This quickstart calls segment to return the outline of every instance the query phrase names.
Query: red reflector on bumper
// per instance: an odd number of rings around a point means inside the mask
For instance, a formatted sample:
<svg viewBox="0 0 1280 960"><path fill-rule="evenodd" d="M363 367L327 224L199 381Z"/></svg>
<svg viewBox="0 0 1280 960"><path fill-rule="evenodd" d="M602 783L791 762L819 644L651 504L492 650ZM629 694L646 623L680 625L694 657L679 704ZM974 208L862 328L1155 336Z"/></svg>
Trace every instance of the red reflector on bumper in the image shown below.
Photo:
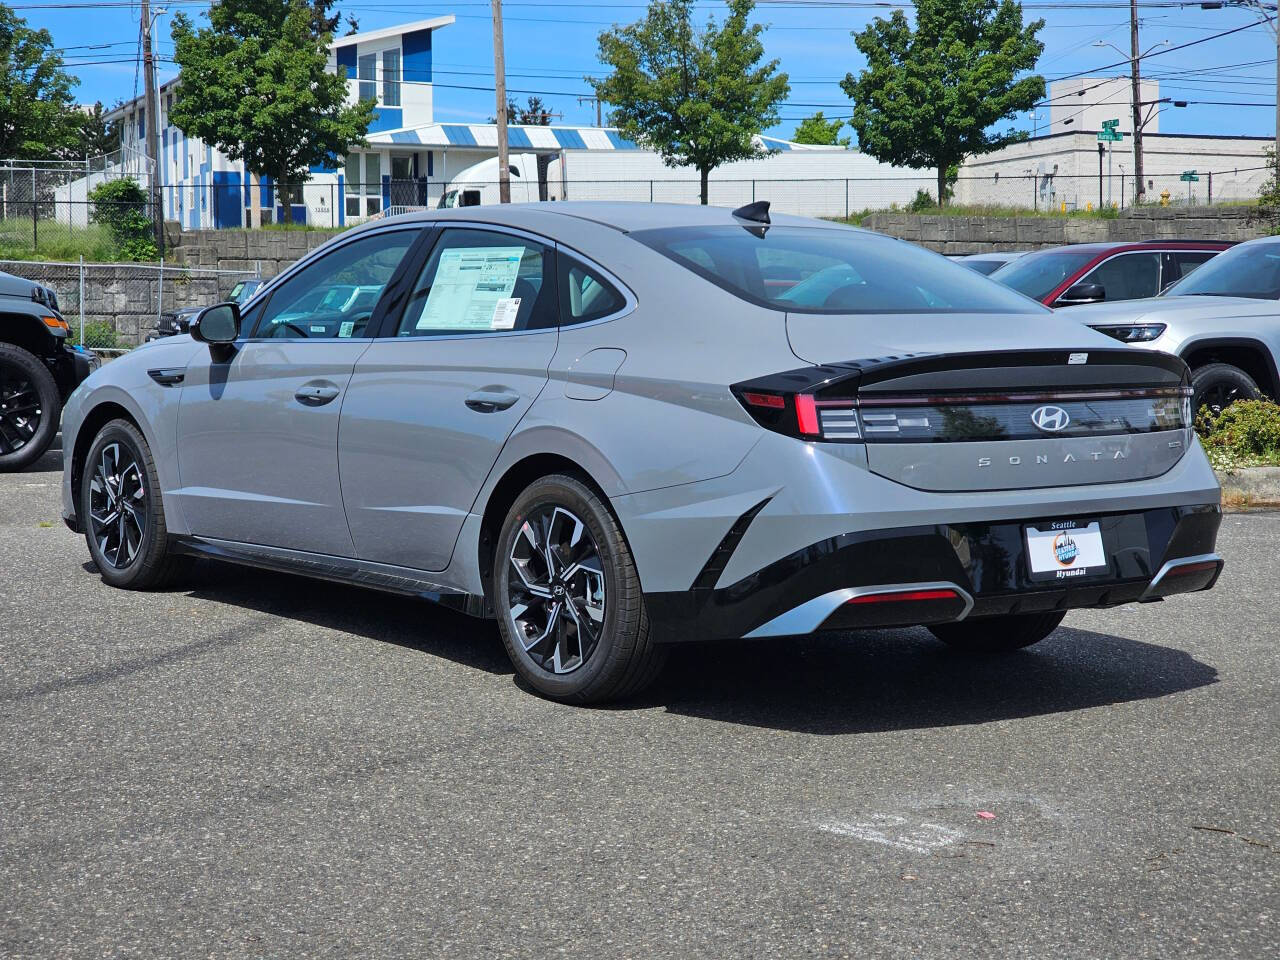
<svg viewBox="0 0 1280 960"><path fill-rule="evenodd" d="M961 599L955 591L947 589L930 589L922 590L869 594L855 597L849 600L849 604L858 604L892 602L908 602L950 600Z"/></svg>
<svg viewBox="0 0 1280 960"><path fill-rule="evenodd" d="M1198 573L1216 569L1217 565L1217 561L1203 561L1205 562L1190 563L1173 567L1166 572L1164 579Z"/></svg>

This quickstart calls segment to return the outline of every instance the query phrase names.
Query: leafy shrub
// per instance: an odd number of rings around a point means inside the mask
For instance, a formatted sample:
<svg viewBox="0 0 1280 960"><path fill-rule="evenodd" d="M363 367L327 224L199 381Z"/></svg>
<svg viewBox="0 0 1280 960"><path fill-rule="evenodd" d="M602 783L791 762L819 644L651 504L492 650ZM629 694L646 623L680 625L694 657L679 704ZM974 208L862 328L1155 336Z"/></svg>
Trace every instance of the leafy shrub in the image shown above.
<svg viewBox="0 0 1280 960"><path fill-rule="evenodd" d="M1269 463L1280 463L1280 405L1267 400L1240 400L1230 405L1215 416L1207 407L1201 408L1196 420L1195 426L1204 446L1215 466L1241 466Z"/></svg>
<svg viewBox="0 0 1280 960"><path fill-rule="evenodd" d="M82 336L79 322L72 319L71 324L75 343L84 345L90 348L115 349L121 346L117 332L109 322L103 321L85 321Z"/></svg>
<svg viewBox="0 0 1280 960"><path fill-rule="evenodd" d="M148 198L142 187L131 177L104 182L89 192L89 199L92 204L90 218L93 222L103 224L108 230L122 259L134 261L145 261L158 259L158 253L153 236L153 224L147 213Z"/></svg>
<svg viewBox="0 0 1280 960"><path fill-rule="evenodd" d="M937 204L931 194L926 190L922 189L918 189L914 198L907 206L907 211L911 213L920 213L936 209Z"/></svg>

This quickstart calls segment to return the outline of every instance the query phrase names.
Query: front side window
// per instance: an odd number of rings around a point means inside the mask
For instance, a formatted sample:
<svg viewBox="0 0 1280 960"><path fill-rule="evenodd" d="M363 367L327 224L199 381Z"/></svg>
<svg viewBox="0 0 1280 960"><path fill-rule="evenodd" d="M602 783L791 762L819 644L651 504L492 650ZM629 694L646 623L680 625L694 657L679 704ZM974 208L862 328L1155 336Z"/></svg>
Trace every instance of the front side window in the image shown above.
<svg viewBox="0 0 1280 960"><path fill-rule="evenodd" d="M376 100L377 96L376 71L377 67L377 54L369 54L358 57L358 95L360 100Z"/></svg>
<svg viewBox="0 0 1280 960"><path fill-rule="evenodd" d="M558 311L551 252L544 246L521 237L483 230L446 229L438 240L415 285L397 329L397 337L444 336L543 329L556 326Z"/></svg>
<svg viewBox="0 0 1280 960"><path fill-rule="evenodd" d="M1153 297L1159 293L1160 253L1151 252L1123 254L1109 259L1095 268L1083 278L1081 282L1100 284L1103 288L1107 302Z"/></svg>
<svg viewBox="0 0 1280 960"><path fill-rule="evenodd" d="M1041 301L1086 265L1096 254L1091 251L1069 250L1030 253L1001 267L989 274L992 279L1037 301Z"/></svg>
<svg viewBox="0 0 1280 960"><path fill-rule="evenodd" d="M804 313L956 313L963 312L1028 313L1038 309L1024 298L966 268L916 246L874 234L852 229L777 226L766 229L727 226L670 228L634 232L630 236L693 272L752 303L782 311Z"/></svg>
<svg viewBox="0 0 1280 960"><path fill-rule="evenodd" d="M400 85L400 50L388 50L383 52L382 57L383 75L382 79L383 105L391 107L397 107L401 105Z"/></svg>
<svg viewBox="0 0 1280 960"><path fill-rule="evenodd" d="M1258 299L1280 299L1280 244L1273 241L1264 241L1243 244L1218 254L1190 275L1169 288L1165 295L1231 296Z"/></svg>
<svg viewBox="0 0 1280 960"><path fill-rule="evenodd" d="M368 323L381 294L418 233L414 230L397 230L368 236L344 245L303 268L272 291L255 329L255 337L277 339L356 338L365 336Z"/></svg>

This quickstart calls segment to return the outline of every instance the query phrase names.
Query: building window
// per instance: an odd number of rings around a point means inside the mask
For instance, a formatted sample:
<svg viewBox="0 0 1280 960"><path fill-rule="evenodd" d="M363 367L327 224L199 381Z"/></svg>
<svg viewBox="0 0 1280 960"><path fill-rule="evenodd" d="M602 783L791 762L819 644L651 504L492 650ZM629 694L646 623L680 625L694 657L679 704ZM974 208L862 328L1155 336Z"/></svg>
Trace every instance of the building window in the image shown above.
<svg viewBox="0 0 1280 960"><path fill-rule="evenodd" d="M346 163L346 176L344 188L346 216L350 218L358 218L376 215L380 211L382 198L381 185L381 157L378 153L349 154Z"/></svg>
<svg viewBox="0 0 1280 960"><path fill-rule="evenodd" d="M382 64L383 72L382 83L383 105L390 107L399 107L401 103L401 58L399 49L387 50L382 53Z"/></svg>
<svg viewBox="0 0 1280 960"><path fill-rule="evenodd" d="M376 71L377 67L377 54L369 54L358 57L358 95L360 100L376 100L377 96Z"/></svg>

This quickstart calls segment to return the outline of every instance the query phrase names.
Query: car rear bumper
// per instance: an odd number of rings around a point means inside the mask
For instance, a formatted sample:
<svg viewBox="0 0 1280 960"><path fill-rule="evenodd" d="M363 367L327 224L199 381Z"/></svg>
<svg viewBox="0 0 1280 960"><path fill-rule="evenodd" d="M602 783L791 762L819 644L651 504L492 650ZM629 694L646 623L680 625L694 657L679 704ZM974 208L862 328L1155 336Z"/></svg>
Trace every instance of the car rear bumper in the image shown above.
<svg viewBox="0 0 1280 960"><path fill-rule="evenodd" d="M1214 552L1221 514L1217 503L1083 516L1079 519L1099 520L1107 562L1107 572L1094 577L1049 582L1031 579L1025 540L1026 519L976 523L941 524L841 534L809 545L728 586L646 594L646 604L656 637L663 641L793 635L823 630L905 626L971 618L1150 602L1172 594L1210 589L1224 565Z"/></svg>

